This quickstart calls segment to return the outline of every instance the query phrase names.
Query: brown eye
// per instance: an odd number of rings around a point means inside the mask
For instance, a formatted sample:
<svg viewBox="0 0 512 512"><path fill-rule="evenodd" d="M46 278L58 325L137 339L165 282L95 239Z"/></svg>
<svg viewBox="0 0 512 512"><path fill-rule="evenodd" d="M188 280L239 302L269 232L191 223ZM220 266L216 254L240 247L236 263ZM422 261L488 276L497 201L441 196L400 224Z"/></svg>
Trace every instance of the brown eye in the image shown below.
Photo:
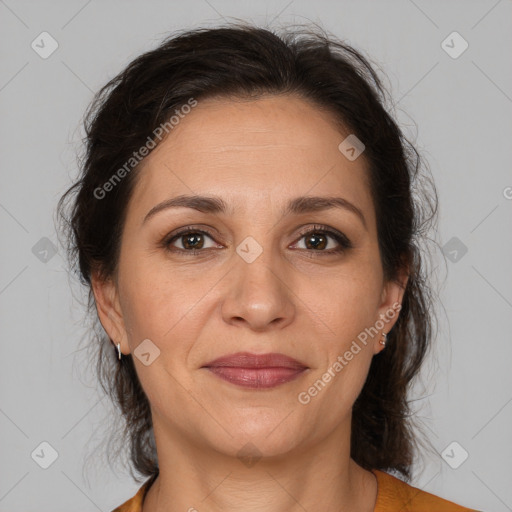
<svg viewBox="0 0 512 512"><path fill-rule="evenodd" d="M313 248L311 249L325 249L328 243L328 237L323 234L314 233L305 237L307 249Z"/></svg>
<svg viewBox="0 0 512 512"><path fill-rule="evenodd" d="M210 234L204 231L195 229L187 229L175 234L163 242L163 244L169 251L186 252L193 253L197 250L209 249L212 248L217 247L217 245ZM212 242L208 245L208 239Z"/></svg>
<svg viewBox="0 0 512 512"><path fill-rule="evenodd" d="M315 252L329 254L344 252L348 249L352 248L352 244L348 238L343 233L321 226L316 226L312 229L310 229L301 233L301 237L299 240L304 240L304 247L298 247L299 249L303 249L309 252ZM298 242L294 245L298 245Z"/></svg>
<svg viewBox="0 0 512 512"><path fill-rule="evenodd" d="M191 233L186 235L182 235L180 238L182 244L185 249L199 249L203 248L204 242L203 234L197 233Z"/></svg>

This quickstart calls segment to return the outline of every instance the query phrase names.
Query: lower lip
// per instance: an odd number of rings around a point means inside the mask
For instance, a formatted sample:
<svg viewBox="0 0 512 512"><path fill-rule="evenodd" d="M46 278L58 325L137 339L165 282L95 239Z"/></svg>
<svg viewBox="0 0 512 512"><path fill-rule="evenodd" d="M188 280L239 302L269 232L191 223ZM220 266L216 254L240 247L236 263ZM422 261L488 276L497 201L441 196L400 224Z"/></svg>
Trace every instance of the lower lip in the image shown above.
<svg viewBox="0 0 512 512"><path fill-rule="evenodd" d="M266 368L251 368L229 367L208 367L207 369L222 379L239 386L255 389L259 389L272 388L284 383L292 381L304 372L305 368L298 369L278 367Z"/></svg>

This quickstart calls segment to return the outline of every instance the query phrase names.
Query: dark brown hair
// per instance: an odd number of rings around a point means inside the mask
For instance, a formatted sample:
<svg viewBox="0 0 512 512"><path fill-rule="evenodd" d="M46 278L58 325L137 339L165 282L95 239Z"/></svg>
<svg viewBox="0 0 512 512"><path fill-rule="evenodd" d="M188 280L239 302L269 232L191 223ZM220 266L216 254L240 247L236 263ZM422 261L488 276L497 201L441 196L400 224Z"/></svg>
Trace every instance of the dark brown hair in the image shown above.
<svg viewBox="0 0 512 512"><path fill-rule="evenodd" d="M432 338L432 291L426 280L425 261L420 246L437 215L437 196L433 182L419 173L422 162L418 152L405 137L387 110L388 94L367 58L349 45L318 29L289 29L278 35L272 31L243 24L185 31L168 38L155 49L139 56L97 93L85 117L85 152L78 181L62 196L58 207L66 238L70 263L88 289L88 307L94 310L94 298L90 285L93 270L105 279L114 275L119 256L120 238L128 204L136 182L137 166L123 176L102 199L96 193L146 142L155 129L192 98L198 101L207 97L252 98L270 94L296 94L331 113L341 126L358 137L367 146L364 152L377 222L378 240L385 279L396 281L400 268L408 268L409 276L398 320L389 334L386 349L373 358L366 382L354 405L351 440L351 457L365 469L378 469L401 473L409 481L416 447L407 392L423 361ZM156 475L158 468L149 402L139 382L131 354L118 362L113 345L100 327L97 331L97 370L102 387L121 411L124 426L117 441L128 443L132 468L141 476Z"/></svg>

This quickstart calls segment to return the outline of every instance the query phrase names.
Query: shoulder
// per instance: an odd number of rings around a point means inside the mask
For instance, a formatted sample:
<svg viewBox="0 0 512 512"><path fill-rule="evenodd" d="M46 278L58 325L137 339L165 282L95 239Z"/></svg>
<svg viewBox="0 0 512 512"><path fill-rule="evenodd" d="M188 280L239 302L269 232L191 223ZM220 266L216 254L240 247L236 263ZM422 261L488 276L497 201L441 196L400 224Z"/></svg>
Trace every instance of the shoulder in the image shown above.
<svg viewBox="0 0 512 512"><path fill-rule="evenodd" d="M142 508L142 505L145 495L149 489L149 488L155 479L156 475L148 480L142 485L134 496L112 511L113 512L141 512Z"/></svg>
<svg viewBox="0 0 512 512"><path fill-rule="evenodd" d="M412 486L394 476L379 470L371 470L377 479L378 487L377 500L374 512L390 512L399 510L403 512L431 512L434 510L437 512L478 512L473 510L456 504Z"/></svg>

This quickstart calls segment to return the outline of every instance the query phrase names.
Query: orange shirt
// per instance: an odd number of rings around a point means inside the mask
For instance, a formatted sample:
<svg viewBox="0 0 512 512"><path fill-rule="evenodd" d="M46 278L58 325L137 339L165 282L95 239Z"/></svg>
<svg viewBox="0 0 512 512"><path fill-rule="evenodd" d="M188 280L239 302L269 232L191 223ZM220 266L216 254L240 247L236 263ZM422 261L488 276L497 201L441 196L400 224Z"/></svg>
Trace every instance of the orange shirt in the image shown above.
<svg viewBox="0 0 512 512"><path fill-rule="evenodd" d="M475 510L463 507L412 486L389 474L378 470L372 470L377 479L378 486L377 501L373 512L477 512ZM149 488L152 478L150 478L139 490L136 495L111 512L141 512L143 499L145 494Z"/></svg>

